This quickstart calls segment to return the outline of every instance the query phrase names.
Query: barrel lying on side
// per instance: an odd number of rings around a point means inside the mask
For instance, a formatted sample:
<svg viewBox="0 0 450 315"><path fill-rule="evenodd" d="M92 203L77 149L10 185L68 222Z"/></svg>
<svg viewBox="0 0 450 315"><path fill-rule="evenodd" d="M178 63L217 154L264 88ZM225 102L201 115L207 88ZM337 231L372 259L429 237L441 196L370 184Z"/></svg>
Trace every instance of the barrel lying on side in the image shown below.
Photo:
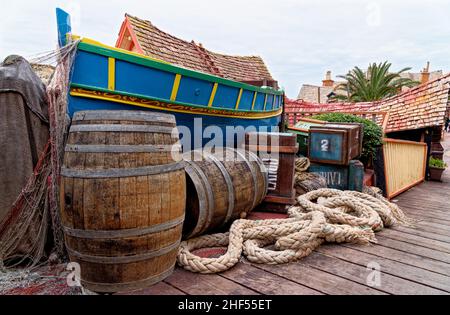
<svg viewBox="0 0 450 315"><path fill-rule="evenodd" d="M186 197L186 185L184 167L181 156L174 116L159 113L132 111L85 111L74 115L67 143L62 173L61 192L61 214L65 232L66 243L71 260L80 264L82 285L89 289L98 292L114 292L137 289L151 285L170 275L175 265L178 248L181 239Z"/></svg>
<svg viewBox="0 0 450 315"><path fill-rule="evenodd" d="M263 201L266 195L268 182L266 170L262 162L254 153L242 150L237 150L230 148L217 148L214 154L196 151L185 153L184 158L186 165L187 193L186 212L186 219L183 231L184 237L189 238L200 235L220 227L238 218L243 217Z"/></svg>

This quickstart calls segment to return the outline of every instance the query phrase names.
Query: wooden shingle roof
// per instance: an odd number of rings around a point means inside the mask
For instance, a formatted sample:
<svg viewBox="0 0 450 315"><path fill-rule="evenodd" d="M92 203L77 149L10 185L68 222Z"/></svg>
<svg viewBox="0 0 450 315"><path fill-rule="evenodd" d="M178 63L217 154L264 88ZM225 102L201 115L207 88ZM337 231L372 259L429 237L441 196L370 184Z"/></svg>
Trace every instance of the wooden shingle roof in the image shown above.
<svg viewBox="0 0 450 315"><path fill-rule="evenodd" d="M206 49L200 44L198 44L193 41L189 42L173 36L159 29L149 21L145 20L126 14L126 18L131 26L137 41L144 54L156 58L187 68L242 82L255 81L274 81L274 80L261 57L255 56L232 56L213 52Z"/></svg>

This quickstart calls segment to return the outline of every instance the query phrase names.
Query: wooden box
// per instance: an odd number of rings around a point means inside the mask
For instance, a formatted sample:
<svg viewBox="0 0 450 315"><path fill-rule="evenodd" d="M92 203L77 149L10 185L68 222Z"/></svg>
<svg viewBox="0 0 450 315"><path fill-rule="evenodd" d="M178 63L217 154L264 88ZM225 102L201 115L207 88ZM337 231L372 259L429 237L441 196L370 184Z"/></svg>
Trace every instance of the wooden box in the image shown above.
<svg viewBox="0 0 450 315"><path fill-rule="evenodd" d="M326 179L328 187L341 190L353 190L361 192L363 188L364 178L364 166L361 162L356 160L351 160L348 166L312 163L309 169L309 173L316 173L322 176Z"/></svg>
<svg viewBox="0 0 450 315"><path fill-rule="evenodd" d="M296 134L299 147L298 155L307 156L308 154L308 143L309 131L311 127L316 126L321 126L326 124L326 122L312 119L304 118L300 118L294 127L289 127L288 130L290 132Z"/></svg>
<svg viewBox="0 0 450 315"><path fill-rule="evenodd" d="M309 159L313 162L340 165L349 165L350 161L360 156L362 152L363 130L363 124L345 123L340 123L338 124L327 124L323 126L312 126L309 131L309 148L308 153Z"/></svg>
<svg viewBox="0 0 450 315"><path fill-rule="evenodd" d="M296 135L289 133L254 133L246 133L245 149L257 153L264 163L268 171L268 193L265 199L265 203L284 205L291 205L295 204L295 192L294 185L295 163L298 147Z"/></svg>

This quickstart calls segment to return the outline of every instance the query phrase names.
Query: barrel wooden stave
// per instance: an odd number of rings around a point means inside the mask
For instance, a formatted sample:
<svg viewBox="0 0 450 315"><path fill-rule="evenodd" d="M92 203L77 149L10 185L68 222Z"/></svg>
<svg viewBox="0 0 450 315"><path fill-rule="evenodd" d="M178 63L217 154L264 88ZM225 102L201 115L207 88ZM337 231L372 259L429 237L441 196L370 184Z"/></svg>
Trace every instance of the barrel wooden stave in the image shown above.
<svg viewBox="0 0 450 315"><path fill-rule="evenodd" d="M66 234L66 242L72 259L80 263L83 283L94 291L105 292L134 289L153 284L169 274L175 263L183 222L186 196L184 171L182 167L165 173L140 176L101 178L63 177L61 188L62 222L65 227L81 234L87 231L109 231L113 233L135 232L128 236L113 236L105 239L79 236ZM70 132L67 145L85 146L90 149L94 146L102 146L98 151L102 150L103 146L148 146L172 146L179 140L169 132L175 125L175 118L167 116L161 121L145 121L139 120L146 115L130 121L123 119L74 121L72 125L81 128L88 125L107 127L112 130L126 126L127 131ZM172 152L161 150L161 152L121 152L115 153L83 152L66 152L64 164L65 169L82 171L86 170L95 171L115 169L126 171L130 169L179 163L172 158ZM176 225L156 232L139 235L139 230L179 220ZM138 125L141 131L133 133L133 125ZM160 130L164 132L144 132L143 130ZM164 253L158 254L162 249Z"/></svg>
<svg viewBox="0 0 450 315"><path fill-rule="evenodd" d="M190 205L196 214L204 216L204 227L211 225L214 226L219 226L228 213L228 191L225 183L224 182L223 175L215 163L205 158L204 160L195 162L198 168L203 172L204 176L208 181L201 183L202 187L201 187L205 192L206 196L205 201L208 209L216 209L215 215L213 216L209 213L200 213L201 210L191 202ZM196 224L196 221L192 222L189 217L188 224ZM214 198L208 198L209 193L214 194ZM190 193L196 195L196 191L190 191ZM188 199L192 198L190 194ZM201 232L205 232L204 228Z"/></svg>
<svg viewBox="0 0 450 315"><path fill-rule="evenodd" d="M224 162L225 166L229 172L233 180L233 187L238 187L234 185L239 185L240 189L235 190L235 204L237 209L244 209L243 212L247 213L251 211L264 200L267 193L267 184L268 186L266 169L262 162L257 155L251 152L240 150L234 152L240 152L236 154L236 161L243 161L243 163L239 163L235 169L235 162Z"/></svg>
<svg viewBox="0 0 450 315"><path fill-rule="evenodd" d="M156 277L163 272L172 268L176 259L178 248L177 244L179 243L182 230L182 226L180 225L171 229L155 234L147 236L129 238L125 238L120 240L106 240L102 241L89 239L81 239L77 240L69 237L67 243L73 251L81 252L85 255L99 257L106 257L112 260L109 262L105 259L103 263L89 261L88 257L84 262L82 258L74 258L82 261L81 268L83 275L83 279L88 280L89 282L101 284L107 283L116 284L119 291L122 283L127 283L156 276ZM144 255L149 252L147 248L158 248L162 249L169 248L168 253L161 255L144 259L133 261L138 256ZM131 260L127 263L120 263L120 257L125 257ZM119 261L113 261L115 257L119 257ZM77 257L72 254L71 257ZM120 276L120 282L117 281Z"/></svg>
<svg viewBox="0 0 450 315"><path fill-rule="evenodd" d="M249 212L264 199L267 191L267 179L262 167L262 162L256 156L252 155L258 161L249 161L249 152L236 154L236 150L229 148L224 148L224 152L211 154L204 151L202 160L187 162L186 174L187 180L187 212L184 233L186 238L197 236L221 227ZM223 159L223 154L227 154L227 157L234 156L231 161ZM185 159L192 158L192 152L185 154ZM247 154L247 160L242 158Z"/></svg>

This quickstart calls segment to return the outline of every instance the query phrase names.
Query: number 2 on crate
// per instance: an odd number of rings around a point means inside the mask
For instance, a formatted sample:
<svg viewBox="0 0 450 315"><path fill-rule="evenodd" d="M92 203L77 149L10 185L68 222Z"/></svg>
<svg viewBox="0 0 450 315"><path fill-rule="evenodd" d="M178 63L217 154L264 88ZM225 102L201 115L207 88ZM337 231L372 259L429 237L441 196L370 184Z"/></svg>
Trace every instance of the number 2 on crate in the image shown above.
<svg viewBox="0 0 450 315"><path fill-rule="evenodd" d="M321 151L324 152L329 152L330 150L330 146L329 141L328 139L324 139L322 140L321 141Z"/></svg>

